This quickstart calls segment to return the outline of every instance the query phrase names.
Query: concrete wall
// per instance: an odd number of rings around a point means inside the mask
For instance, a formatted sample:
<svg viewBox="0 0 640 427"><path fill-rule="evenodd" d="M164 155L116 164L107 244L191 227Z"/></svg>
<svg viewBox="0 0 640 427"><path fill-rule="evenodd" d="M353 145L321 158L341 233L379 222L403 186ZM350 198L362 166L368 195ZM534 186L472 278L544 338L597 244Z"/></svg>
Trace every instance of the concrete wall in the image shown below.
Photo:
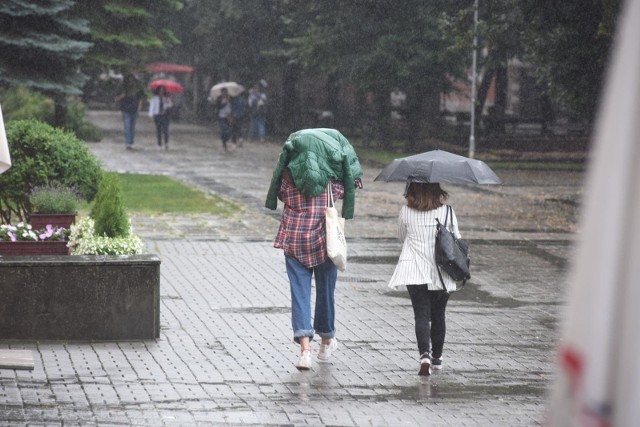
<svg viewBox="0 0 640 427"><path fill-rule="evenodd" d="M83 255L71 256L0 257L0 339L45 340L123 340L154 339L159 337L160 259L156 255L110 256Z"/></svg>

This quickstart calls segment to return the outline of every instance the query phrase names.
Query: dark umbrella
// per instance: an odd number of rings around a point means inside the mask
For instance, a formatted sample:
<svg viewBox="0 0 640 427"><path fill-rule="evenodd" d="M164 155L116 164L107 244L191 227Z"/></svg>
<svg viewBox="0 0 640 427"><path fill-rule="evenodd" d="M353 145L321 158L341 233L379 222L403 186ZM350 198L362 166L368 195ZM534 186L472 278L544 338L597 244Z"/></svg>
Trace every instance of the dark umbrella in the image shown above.
<svg viewBox="0 0 640 427"><path fill-rule="evenodd" d="M435 150L394 160L383 169L375 179L388 182L393 181L405 181L458 184L502 184L501 180L484 162L440 150Z"/></svg>

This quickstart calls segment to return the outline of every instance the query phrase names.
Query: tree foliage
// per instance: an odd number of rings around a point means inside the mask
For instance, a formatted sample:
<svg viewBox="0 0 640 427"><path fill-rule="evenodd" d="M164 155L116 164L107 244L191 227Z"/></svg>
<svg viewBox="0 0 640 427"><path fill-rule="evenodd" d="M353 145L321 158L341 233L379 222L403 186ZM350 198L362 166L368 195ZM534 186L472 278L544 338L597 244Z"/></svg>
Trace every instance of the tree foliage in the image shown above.
<svg viewBox="0 0 640 427"><path fill-rule="evenodd" d="M568 107L580 118L592 120L595 114L603 82L617 16L620 4L618 0L568 0L560 2L549 0L527 0L522 2L522 14L527 23L524 35L525 41L525 57L535 64L535 74L539 82L557 102Z"/></svg>
<svg viewBox="0 0 640 427"><path fill-rule="evenodd" d="M436 0L412 0L403 2L402 7L392 2L323 0L315 2L296 3L284 2L292 6L285 16L295 35L287 39L288 48L286 53L290 60L301 64L308 69L324 72L338 77L342 83L352 85L361 90L371 88L377 92L379 102L387 102L387 96L395 86L407 93L407 116L410 128L418 135L423 123L434 125L439 121L439 94L449 86L447 75L457 73L467 65L459 53L448 49L451 44L443 32L444 12L449 6L447 2Z"/></svg>
<svg viewBox="0 0 640 427"><path fill-rule="evenodd" d="M119 179L117 175L113 173L107 173L102 176L95 202L91 209L90 216L95 222L95 234L98 236L104 236L112 238L119 237L125 237L129 235L130 229L129 220L124 205L123 193Z"/></svg>
<svg viewBox="0 0 640 427"><path fill-rule="evenodd" d="M65 95L79 95L88 76L78 71L77 65L92 44L87 39L89 32L88 22L73 16L72 9L76 2L71 0L43 0L35 1L7 0L0 3L0 47L2 54L0 61L0 82L12 86L24 86L32 88L59 99Z"/></svg>
<svg viewBox="0 0 640 427"><path fill-rule="evenodd" d="M86 60L89 65L103 70L108 69L114 69L118 70L139 68L150 59L161 55L174 45L179 43L172 30L168 27L168 23L183 6L182 2L174 0L132 0L128 1L116 0L91 0L77 3L76 12L90 22L92 47L89 51Z"/></svg>
<svg viewBox="0 0 640 427"><path fill-rule="evenodd" d="M269 69L273 70L274 56L269 57L269 52L280 46L283 38L282 12L277 1L267 0L193 0L187 3L183 14L171 24L182 41L182 45L175 49L177 56L191 58L200 70L206 70L217 80L232 80L257 82Z"/></svg>
<svg viewBox="0 0 640 427"><path fill-rule="evenodd" d="M577 117L591 121L595 112L606 66L619 7L619 0L568 0L560 2L548 0L480 0L478 32L480 47L486 54L479 57L478 67L488 79L482 82L488 85L489 78L507 79L505 74L508 61L516 58L530 65L530 71L535 78L542 95L551 96L556 104L573 112ZM455 42L455 49L469 49L473 35L472 30L473 0L459 1L459 10L449 16L448 36ZM498 90L497 97L506 96Z"/></svg>

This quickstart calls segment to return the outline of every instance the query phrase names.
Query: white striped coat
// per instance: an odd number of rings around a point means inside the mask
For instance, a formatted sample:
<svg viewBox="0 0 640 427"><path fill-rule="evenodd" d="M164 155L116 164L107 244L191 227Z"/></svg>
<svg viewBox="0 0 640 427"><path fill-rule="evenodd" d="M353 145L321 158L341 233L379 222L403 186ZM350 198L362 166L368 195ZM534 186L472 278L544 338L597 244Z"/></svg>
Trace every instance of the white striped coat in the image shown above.
<svg viewBox="0 0 640 427"><path fill-rule="evenodd" d="M405 285L427 285L429 290L443 290L442 284L439 278L435 262L435 256L436 218L444 225L447 209L446 205L430 211L421 211L405 206L401 209L398 220L398 230L400 239L403 243L399 260L388 286L393 289ZM456 216L452 208L452 216L446 226L459 238L461 237ZM447 274L441 270L442 277L448 291L456 291L456 282Z"/></svg>

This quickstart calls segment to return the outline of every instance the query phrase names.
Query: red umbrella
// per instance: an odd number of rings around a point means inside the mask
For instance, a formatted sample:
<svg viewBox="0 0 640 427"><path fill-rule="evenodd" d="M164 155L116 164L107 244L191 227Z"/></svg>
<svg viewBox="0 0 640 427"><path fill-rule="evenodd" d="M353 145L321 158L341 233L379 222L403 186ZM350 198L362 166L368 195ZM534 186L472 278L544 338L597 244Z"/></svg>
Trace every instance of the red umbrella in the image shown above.
<svg viewBox="0 0 640 427"><path fill-rule="evenodd" d="M145 68L148 72L153 73L189 73L193 72L193 67L185 65L176 64L160 62L155 63L146 64Z"/></svg>
<svg viewBox="0 0 640 427"><path fill-rule="evenodd" d="M172 80L164 79L157 79L150 82L149 86L153 91L160 86L164 86L167 93L183 93L184 89L181 84Z"/></svg>

